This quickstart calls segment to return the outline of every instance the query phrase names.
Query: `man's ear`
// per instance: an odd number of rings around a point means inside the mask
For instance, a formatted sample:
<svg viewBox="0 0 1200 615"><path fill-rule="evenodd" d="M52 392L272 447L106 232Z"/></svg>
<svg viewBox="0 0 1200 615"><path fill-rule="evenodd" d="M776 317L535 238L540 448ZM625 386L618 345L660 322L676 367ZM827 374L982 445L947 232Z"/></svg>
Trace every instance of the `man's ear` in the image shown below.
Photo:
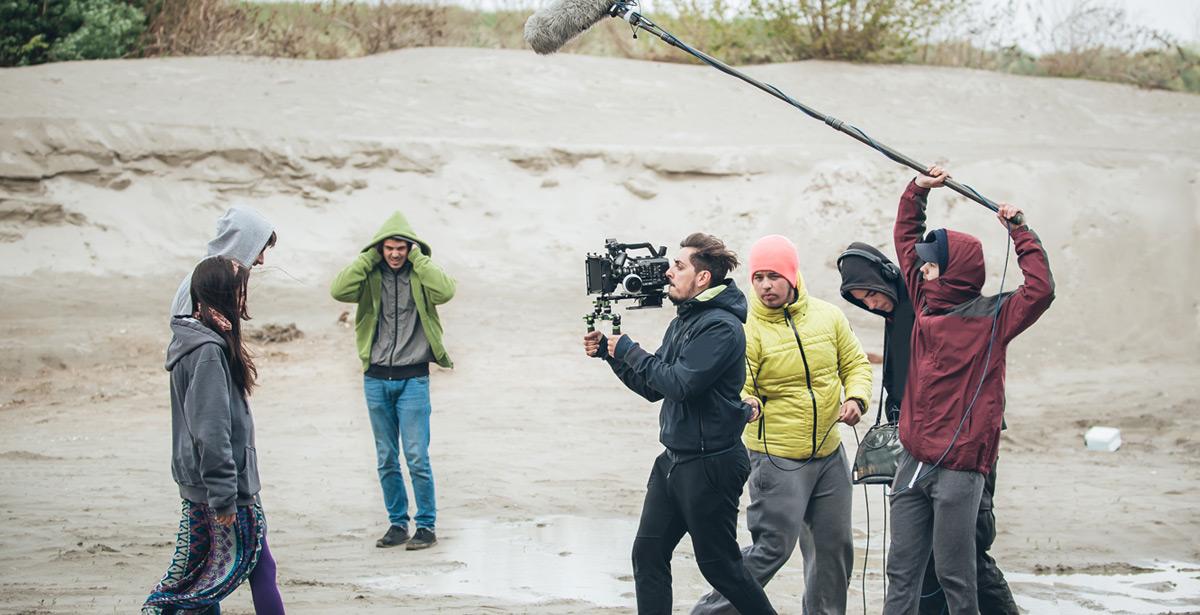
<svg viewBox="0 0 1200 615"><path fill-rule="evenodd" d="M696 282L698 286L711 287L712 279L712 273L707 270L698 270L696 277Z"/></svg>

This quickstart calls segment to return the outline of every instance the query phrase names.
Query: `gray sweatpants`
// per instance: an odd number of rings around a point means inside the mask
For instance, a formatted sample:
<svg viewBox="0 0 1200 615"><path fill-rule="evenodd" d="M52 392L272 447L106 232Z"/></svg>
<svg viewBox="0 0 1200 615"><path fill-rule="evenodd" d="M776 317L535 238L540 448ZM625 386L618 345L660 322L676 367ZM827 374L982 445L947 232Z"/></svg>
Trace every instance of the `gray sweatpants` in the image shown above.
<svg viewBox="0 0 1200 615"><path fill-rule="evenodd" d="M975 541L976 523L985 477L977 472L949 470L941 467L931 470L929 465L918 461L903 450L899 456L890 507L892 520L891 547L887 564L888 588L883 615L917 615L925 568L931 553L934 557L936 575L944 591L949 614L978 615ZM922 477L913 484L915 476Z"/></svg>
<svg viewBox="0 0 1200 615"><path fill-rule="evenodd" d="M747 510L747 520L754 544L742 550L744 565L759 583L765 586L788 560L798 543L804 560L805 588L803 610L806 615L844 614L853 562L852 523L851 514L852 486L845 451L840 447L835 453L802 466L800 462L750 451L751 471L748 483L751 502ZM692 615L703 615L738 612L716 591L703 596L692 611Z"/></svg>

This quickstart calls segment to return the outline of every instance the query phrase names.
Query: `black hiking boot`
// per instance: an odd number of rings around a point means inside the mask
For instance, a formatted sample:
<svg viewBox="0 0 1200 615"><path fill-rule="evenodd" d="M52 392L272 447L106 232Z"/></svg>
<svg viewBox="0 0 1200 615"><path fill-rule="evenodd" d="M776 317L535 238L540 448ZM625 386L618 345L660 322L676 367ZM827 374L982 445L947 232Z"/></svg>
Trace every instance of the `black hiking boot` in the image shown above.
<svg viewBox="0 0 1200 615"><path fill-rule="evenodd" d="M406 550L419 550L431 547L437 543L436 535L432 530L425 528L418 528L411 541L408 542Z"/></svg>
<svg viewBox="0 0 1200 615"><path fill-rule="evenodd" d="M409 542L410 538L407 531L407 528L393 525L390 526L385 535L376 542L377 548L388 548L398 546Z"/></svg>

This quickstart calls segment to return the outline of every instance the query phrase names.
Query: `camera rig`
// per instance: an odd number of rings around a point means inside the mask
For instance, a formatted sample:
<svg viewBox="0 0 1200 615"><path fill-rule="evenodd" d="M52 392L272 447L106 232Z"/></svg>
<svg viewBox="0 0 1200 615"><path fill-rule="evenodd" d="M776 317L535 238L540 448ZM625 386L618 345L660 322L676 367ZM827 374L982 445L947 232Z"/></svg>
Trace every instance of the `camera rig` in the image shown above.
<svg viewBox="0 0 1200 615"><path fill-rule="evenodd" d="M600 254L589 253L584 261L588 295L598 295L593 301L593 311L583 317L589 332L595 331L596 320L608 320L613 322L613 334L620 335L621 315L612 311L617 302L629 300L636 303L626 309L640 309L661 307L669 282L666 276L669 265L665 246L655 247L649 243L627 244L611 238L605 240L605 252ZM628 251L645 249L649 256L633 256Z"/></svg>

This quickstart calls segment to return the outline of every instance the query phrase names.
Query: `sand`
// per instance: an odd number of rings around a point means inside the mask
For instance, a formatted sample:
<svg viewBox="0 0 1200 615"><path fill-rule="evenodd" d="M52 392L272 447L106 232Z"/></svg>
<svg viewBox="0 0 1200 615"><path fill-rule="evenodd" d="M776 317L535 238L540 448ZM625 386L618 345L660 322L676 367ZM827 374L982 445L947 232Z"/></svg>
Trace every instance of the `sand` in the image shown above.
<svg viewBox="0 0 1200 615"><path fill-rule="evenodd" d="M628 555L656 442L656 408L623 389L604 367L582 355L583 257L610 237L672 246L694 229L717 233L743 253L761 234L782 233L796 241L809 291L844 307L867 350L880 351L882 323L837 298L836 255L853 240L889 247L894 203L912 173L745 85L706 68L510 51L423 49L353 60L318 62L208 58L72 63L0 71L0 515L0 612L134 612L169 561L180 502L169 475L169 418L164 358L167 306L178 282L202 253L217 216L233 203L254 206L276 223L281 240L252 278L251 325L296 324L303 338L257 346L262 385L253 398L266 509L284 597L293 612L631 613L633 588ZM1092 82L1026 78L964 70L809 62L751 68L748 72L922 160L942 163L989 197L1021 204L1046 245L1058 284L1053 308L1009 349L1008 425L1001 447L995 554L1027 612L1180 612L1200 609L1200 514L1193 491L1200 473L1200 272L1200 98ZM328 299L327 283L392 210L402 209L461 289L442 314L456 370L433 373L433 458L439 504L439 547L418 554L373 547L385 524L352 332L337 322L347 307ZM869 613L881 605L882 495L856 488L856 564L850 612L863 608L863 553L870 536L865 583ZM976 233L986 244L990 293L999 287L1006 237L988 211L945 190L931 198L931 223ZM676 608L683 613L708 588L683 541L675 560ZM804 584L798 556L767 588L781 613L798 613ZM653 348L672 313L668 309L628 314L625 331ZM1112 454L1083 451L1082 434L1092 424L1120 427L1126 444ZM252 612L247 587L226 601L228 613ZM1021 282L1013 261L1003 288ZM855 433L840 429L852 453Z"/></svg>

